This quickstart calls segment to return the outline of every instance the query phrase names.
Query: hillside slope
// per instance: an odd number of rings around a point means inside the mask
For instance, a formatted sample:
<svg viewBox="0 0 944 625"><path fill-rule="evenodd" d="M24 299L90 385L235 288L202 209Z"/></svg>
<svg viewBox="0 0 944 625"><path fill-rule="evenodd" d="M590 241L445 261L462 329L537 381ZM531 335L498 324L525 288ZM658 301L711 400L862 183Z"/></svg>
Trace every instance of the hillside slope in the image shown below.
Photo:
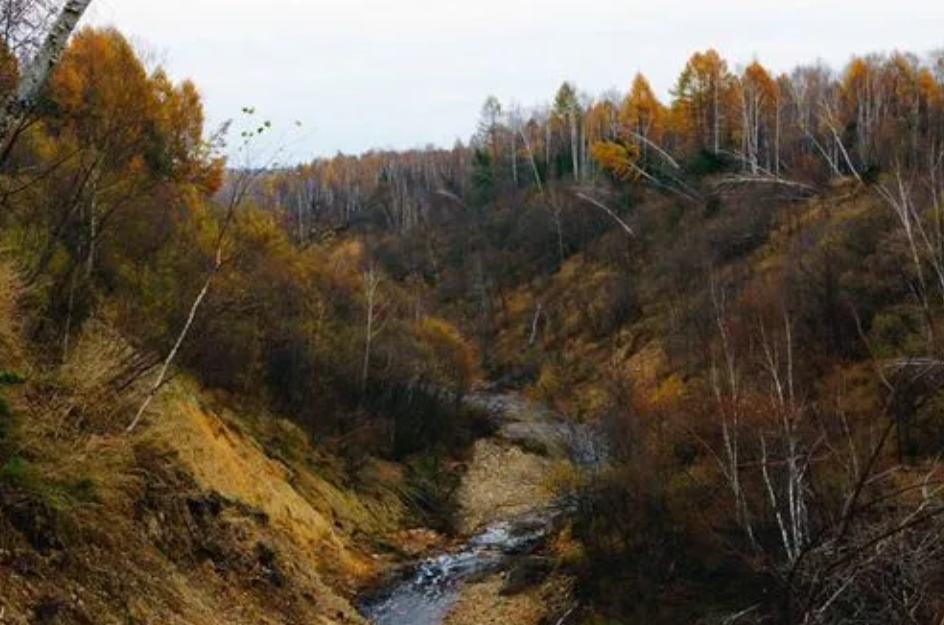
<svg viewBox="0 0 944 625"><path fill-rule="evenodd" d="M128 435L123 429L136 396L135 385L116 391L122 363L133 354L105 328L92 324L62 367L41 366L18 337L15 273L2 267L0 371L14 372L22 381L3 390L11 406L0 437L0 617L3 623L148 623L202 625L241 623L360 623L346 598L377 566L353 538L355 528L378 535L394 529L403 512L395 491L376 488L369 494L346 491L315 472L306 438L286 422L269 420L269 452L251 433L252 419L221 407L225 404L186 380L176 380L165 389L158 407L143 427ZM387 478L395 483L397 474L387 471Z"/></svg>

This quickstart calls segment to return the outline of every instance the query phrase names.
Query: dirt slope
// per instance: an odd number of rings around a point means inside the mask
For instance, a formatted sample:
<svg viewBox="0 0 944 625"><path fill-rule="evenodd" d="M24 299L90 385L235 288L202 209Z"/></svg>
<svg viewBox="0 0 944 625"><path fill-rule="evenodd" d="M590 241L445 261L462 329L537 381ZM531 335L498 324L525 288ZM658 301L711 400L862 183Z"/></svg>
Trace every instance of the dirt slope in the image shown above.
<svg viewBox="0 0 944 625"><path fill-rule="evenodd" d="M124 430L141 390L118 383L120 372L134 354L104 327L94 325L76 343L65 366L40 366L17 329L16 280L6 269L0 274L0 372L17 371L26 381L0 389L11 409L0 426L0 624L55 623L189 625L362 623L348 601L358 583L373 572L375 559L352 537L357 530L374 536L396 529L401 512L393 483L388 490L375 486L368 495L341 487L306 459L314 455L301 433L286 423L274 422L293 443L297 459L280 458L253 437L250 415L239 414L183 378L168 386L141 428L128 435Z"/></svg>

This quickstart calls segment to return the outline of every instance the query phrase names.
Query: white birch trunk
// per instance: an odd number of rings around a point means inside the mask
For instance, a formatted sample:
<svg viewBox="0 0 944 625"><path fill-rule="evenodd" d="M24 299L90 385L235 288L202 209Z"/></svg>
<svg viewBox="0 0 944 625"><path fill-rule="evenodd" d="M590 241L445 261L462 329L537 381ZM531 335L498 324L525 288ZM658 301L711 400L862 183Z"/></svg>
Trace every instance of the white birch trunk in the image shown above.
<svg viewBox="0 0 944 625"><path fill-rule="evenodd" d="M364 274L364 283L366 303L366 323L364 353L362 365L361 390L362 398L366 395L367 386L369 381L370 364L373 340L380 330L376 327L377 295L381 280L381 275L371 266Z"/></svg>
<svg viewBox="0 0 944 625"><path fill-rule="evenodd" d="M51 72L59 60L72 33L92 0L69 0L63 8L33 59L24 67L15 92L4 104L0 124L0 139L5 144L10 141L15 129L26 113L35 103Z"/></svg>
<svg viewBox="0 0 944 625"><path fill-rule="evenodd" d="M126 433L131 433L141 421L150 405L166 382L168 374L176 358L181 347L189 334L200 308L208 293L213 280L223 267L223 256L227 233L235 218L235 212L249 191L253 180L261 173L257 171L246 174L236 181L216 242L214 263L201 289L191 306L186 320L172 348L163 362L158 374L130 424L126 429Z"/></svg>

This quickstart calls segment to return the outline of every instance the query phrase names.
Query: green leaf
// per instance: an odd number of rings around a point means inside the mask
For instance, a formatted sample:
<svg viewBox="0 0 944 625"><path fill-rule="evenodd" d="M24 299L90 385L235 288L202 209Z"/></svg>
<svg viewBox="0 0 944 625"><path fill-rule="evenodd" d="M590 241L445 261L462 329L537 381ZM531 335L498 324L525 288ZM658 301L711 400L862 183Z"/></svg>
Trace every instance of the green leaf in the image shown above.
<svg viewBox="0 0 944 625"><path fill-rule="evenodd" d="M21 376L14 372L4 371L0 373L0 385L5 385L7 386L21 384L26 380Z"/></svg>

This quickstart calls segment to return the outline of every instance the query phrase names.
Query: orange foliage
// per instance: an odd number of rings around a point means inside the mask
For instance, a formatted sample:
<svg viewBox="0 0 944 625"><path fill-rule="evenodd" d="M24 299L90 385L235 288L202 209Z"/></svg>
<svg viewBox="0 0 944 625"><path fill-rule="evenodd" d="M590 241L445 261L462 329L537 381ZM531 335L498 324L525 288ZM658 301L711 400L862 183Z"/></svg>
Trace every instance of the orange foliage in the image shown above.
<svg viewBox="0 0 944 625"><path fill-rule="evenodd" d="M639 148L633 145L629 146L610 141L601 141L594 144L591 148L591 154L599 166L619 180L624 181L635 180L639 175L635 162L639 155Z"/></svg>
<svg viewBox="0 0 944 625"><path fill-rule="evenodd" d="M624 100L620 112L620 120L623 138L628 141L637 142L637 136L643 137L647 140L657 143L661 140L664 129L664 107L656 97L647 79L640 73L635 76L630 92Z"/></svg>
<svg viewBox="0 0 944 625"><path fill-rule="evenodd" d="M703 53L696 53L691 57L679 78L673 93L676 99L673 105L680 113L674 120L682 125L675 130L695 143L691 147L717 151L730 133L730 124L735 116L728 113L736 107L735 83L726 63L715 50L710 49Z"/></svg>
<svg viewBox="0 0 944 625"><path fill-rule="evenodd" d="M444 319L435 317L425 317L413 323L412 332L418 342L422 359L427 363L428 375L439 384L446 386L456 385L466 388L478 375L478 355L472 343L462 335L456 327Z"/></svg>

